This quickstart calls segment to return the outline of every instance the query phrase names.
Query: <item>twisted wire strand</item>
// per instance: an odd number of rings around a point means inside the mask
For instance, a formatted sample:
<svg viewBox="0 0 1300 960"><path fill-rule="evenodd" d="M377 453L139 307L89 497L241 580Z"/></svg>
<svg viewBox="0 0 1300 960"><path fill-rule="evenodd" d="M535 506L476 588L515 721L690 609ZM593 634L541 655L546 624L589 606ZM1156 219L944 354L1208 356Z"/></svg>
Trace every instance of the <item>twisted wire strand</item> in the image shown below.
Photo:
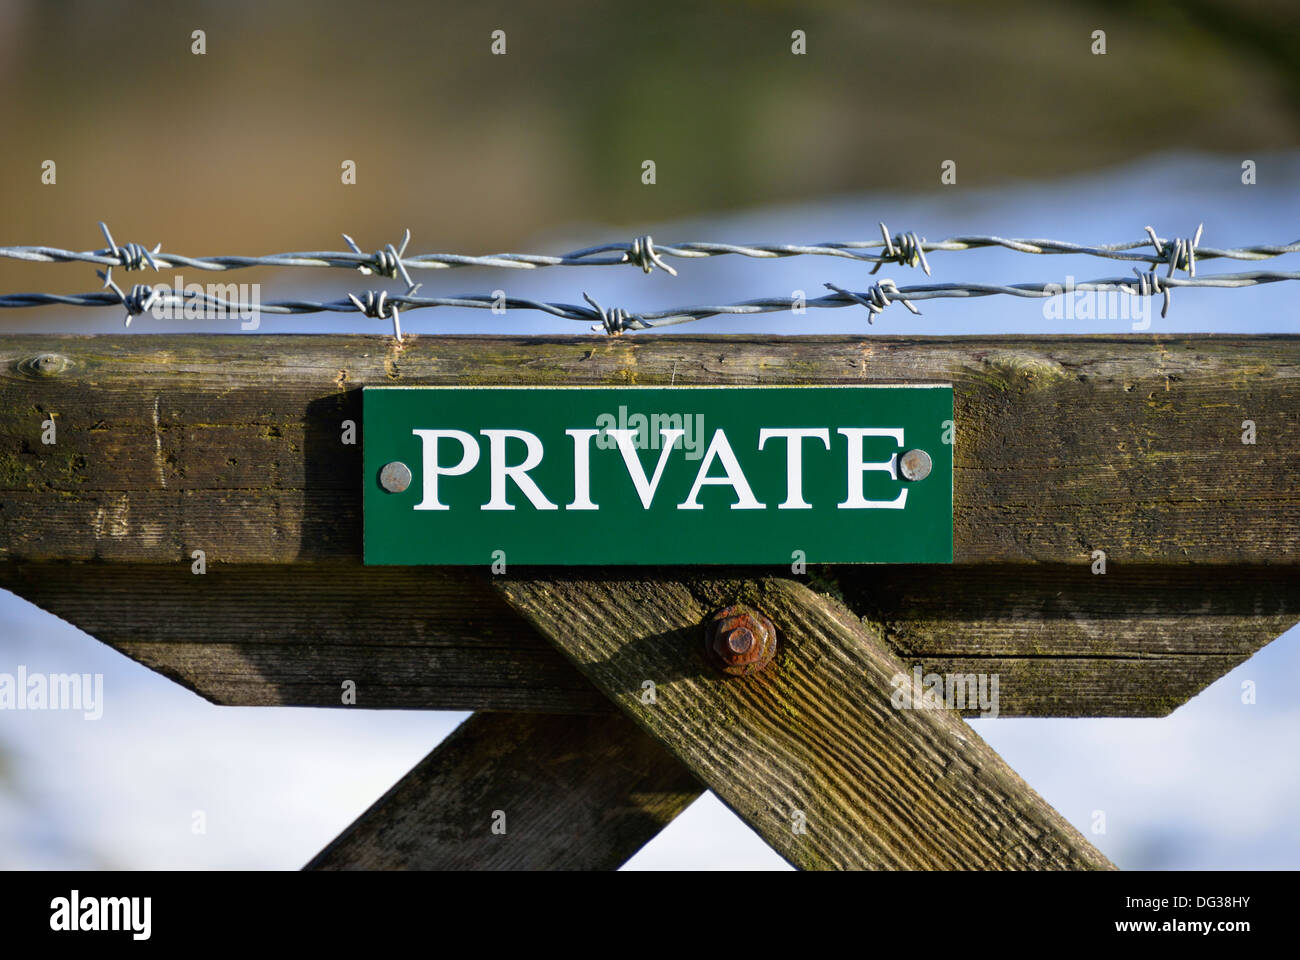
<svg viewBox="0 0 1300 960"><path fill-rule="evenodd" d="M960 283L932 283L900 287L885 279L865 291L857 292L826 284L834 293L804 302L792 297L768 297L734 303L631 312L618 308L606 308L584 293L589 306L475 294L451 297L419 297L414 290L396 296L374 290L335 301L279 300L253 306L199 292L161 294L139 284L126 296L114 284L111 291L69 295L25 293L0 296L0 308L21 308L54 305L86 307L125 306L129 317L156 305L167 308L200 305L217 311L272 314L357 313L380 319L393 319L395 335L400 338L397 310L451 307L478 309L506 308L538 311L557 317L585 322L614 336L627 331L678 324L715 316L756 314L789 311L801 306L816 309L867 306L869 322L892 302L902 302L914 313L920 313L909 301L1003 295L1041 300L1076 292L1114 292L1143 297L1162 295L1165 299L1162 317L1167 314L1171 291L1176 288L1239 288L1300 279L1300 272L1264 271L1184 277L1158 275L1154 270L1144 272L1134 269L1135 277L1115 277L1064 284L1055 282L1010 284Z"/></svg>
<svg viewBox="0 0 1300 960"><path fill-rule="evenodd" d="M344 234L351 251L315 251L253 256L192 257L132 243L118 246L101 222L109 248L82 252L47 246L0 246L0 257L33 262L82 262L137 270L146 263L155 269L182 267L212 272L254 267L316 267L357 269L363 273L402 278L411 287L409 270L472 267L532 269L556 266L605 266L633 264L648 273L656 267L677 275L663 258L695 259L731 255L760 259L778 259L799 256L828 256L876 264L920 265L929 276L931 267L925 253L999 247L1023 253L1045 255L1085 255L1112 260L1176 266L1194 275L1195 261L1222 258L1243 261L1258 261L1300 251L1300 240L1285 244L1265 244L1234 248L1200 247L1201 225L1193 238L1163 239L1148 225L1146 239L1107 245L1089 245L1046 239L1010 239L992 235L958 236L930 242L912 233L891 234L881 222L882 240L830 241L814 244L742 244L711 242L684 242L670 245L655 244L648 234L627 242L605 243L558 255L504 253L476 256L449 254L404 255L411 236L408 230L400 247L391 244L369 255Z"/></svg>

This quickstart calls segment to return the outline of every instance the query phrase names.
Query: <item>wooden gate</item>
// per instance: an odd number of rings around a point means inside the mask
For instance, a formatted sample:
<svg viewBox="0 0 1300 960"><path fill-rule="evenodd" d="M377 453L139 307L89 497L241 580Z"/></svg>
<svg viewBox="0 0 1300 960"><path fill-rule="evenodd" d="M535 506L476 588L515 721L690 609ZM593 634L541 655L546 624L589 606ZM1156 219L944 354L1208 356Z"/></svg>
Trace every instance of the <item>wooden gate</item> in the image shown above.
<svg viewBox="0 0 1300 960"><path fill-rule="evenodd" d="M805 868L1110 868L1108 860L1044 801L952 710L894 710L890 678L905 672L998 674L1001 716L1164 716L1300 619L1300 337L1133 336L917 338L647 336L631 338L276 336L0 336L0 584L218 705L342 706L351 682L357 707L468 710L476 713L308 865L315 868L617 868L707 787L792 864ZM775 568L511 569L507 571L362 566L360 445L344 442L349 419L361 432L360 386L382 384L836 384L952 382L955 394L954 565L809 567L806 576ZM714 610L740 601L763 611L782 638L778 660L755 677L725 678L700 657L702 626ZM54 420L57 442L42 444L42 424Z"/></svg>

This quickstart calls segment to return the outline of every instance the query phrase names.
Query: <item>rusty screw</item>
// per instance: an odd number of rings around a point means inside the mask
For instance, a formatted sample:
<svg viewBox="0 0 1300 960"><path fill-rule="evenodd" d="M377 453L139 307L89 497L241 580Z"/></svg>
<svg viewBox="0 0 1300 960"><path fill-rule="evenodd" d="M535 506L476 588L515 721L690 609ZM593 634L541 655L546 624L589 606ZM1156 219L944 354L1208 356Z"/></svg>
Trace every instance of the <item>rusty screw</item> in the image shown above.
<svg viewBox="0 0 1300 960"><path fill-rule="evenodd" d="M761 671L774 659L777 646L776 631L770 619L751 607L738 604L724 608L713 615L707 623L705 631L705 654L710 663L729 676L746 676Z"/></svg>

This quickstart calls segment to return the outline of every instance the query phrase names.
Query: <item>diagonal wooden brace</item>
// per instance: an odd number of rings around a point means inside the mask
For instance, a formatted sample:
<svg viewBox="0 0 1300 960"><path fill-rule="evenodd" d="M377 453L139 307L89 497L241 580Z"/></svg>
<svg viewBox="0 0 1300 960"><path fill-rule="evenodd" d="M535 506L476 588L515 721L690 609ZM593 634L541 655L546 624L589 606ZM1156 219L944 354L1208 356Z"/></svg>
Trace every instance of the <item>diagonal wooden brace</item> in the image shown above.
<svg viewBox="0 0 1300 960"><path fill-rule="evenodd" d="M896 677L908 671L866 624L838 603L790 580L670 580L642 572L617 577L511 580L498 586L510 603L647 732L665 746L788 861L801 868L992 869L1064 869L1113 868L1112 864L1038 795L954 712L936 709L897 709L891 703ZM702 657L702 624L713 611L737 601L760 609L776 624L780 645L776 661L761 674L730 679L713 670Z"/></svg>
<svg viewBox="0 0 1300 960"><path fill-rule="evenodd" d="M469 869L473 870L616 869L700 795L703 789L691 773L657 743L622 716L527 715L475 713L308 864L305 869Z"/></svg>

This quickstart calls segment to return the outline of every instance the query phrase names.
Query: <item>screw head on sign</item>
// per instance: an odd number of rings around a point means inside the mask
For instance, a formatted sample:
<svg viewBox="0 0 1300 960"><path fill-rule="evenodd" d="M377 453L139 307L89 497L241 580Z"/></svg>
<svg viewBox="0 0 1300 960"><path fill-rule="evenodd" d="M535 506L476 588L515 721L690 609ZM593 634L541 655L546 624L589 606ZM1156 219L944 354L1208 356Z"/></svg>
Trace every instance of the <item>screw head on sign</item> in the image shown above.
<svg viewBox="0 0 1300 960"><path fill-rule="evenodd" d="M381 470L379 479L381 487L386 491L392 493L400 493L409 488L412 478L411 471L407 465L399 461L394 461L385 465Z"/></svg>
<svg viewBox="0 0 1300 960"><path fill-rule="evenodd" d="M904 453L899 462L899 470L904 479L911 481L919 481L928 476L932 468L932 459L924 450L914 449Z"/></svg>
<svg viewBox="0 0 1300 960"><path fill-rule="evenodd" d="M771 620L757 610L742 604L725 607L713 615L705 626L705 657L712 665L728 676L744 676L760 672L774 659L777 647L777 635Z"/></svg>

